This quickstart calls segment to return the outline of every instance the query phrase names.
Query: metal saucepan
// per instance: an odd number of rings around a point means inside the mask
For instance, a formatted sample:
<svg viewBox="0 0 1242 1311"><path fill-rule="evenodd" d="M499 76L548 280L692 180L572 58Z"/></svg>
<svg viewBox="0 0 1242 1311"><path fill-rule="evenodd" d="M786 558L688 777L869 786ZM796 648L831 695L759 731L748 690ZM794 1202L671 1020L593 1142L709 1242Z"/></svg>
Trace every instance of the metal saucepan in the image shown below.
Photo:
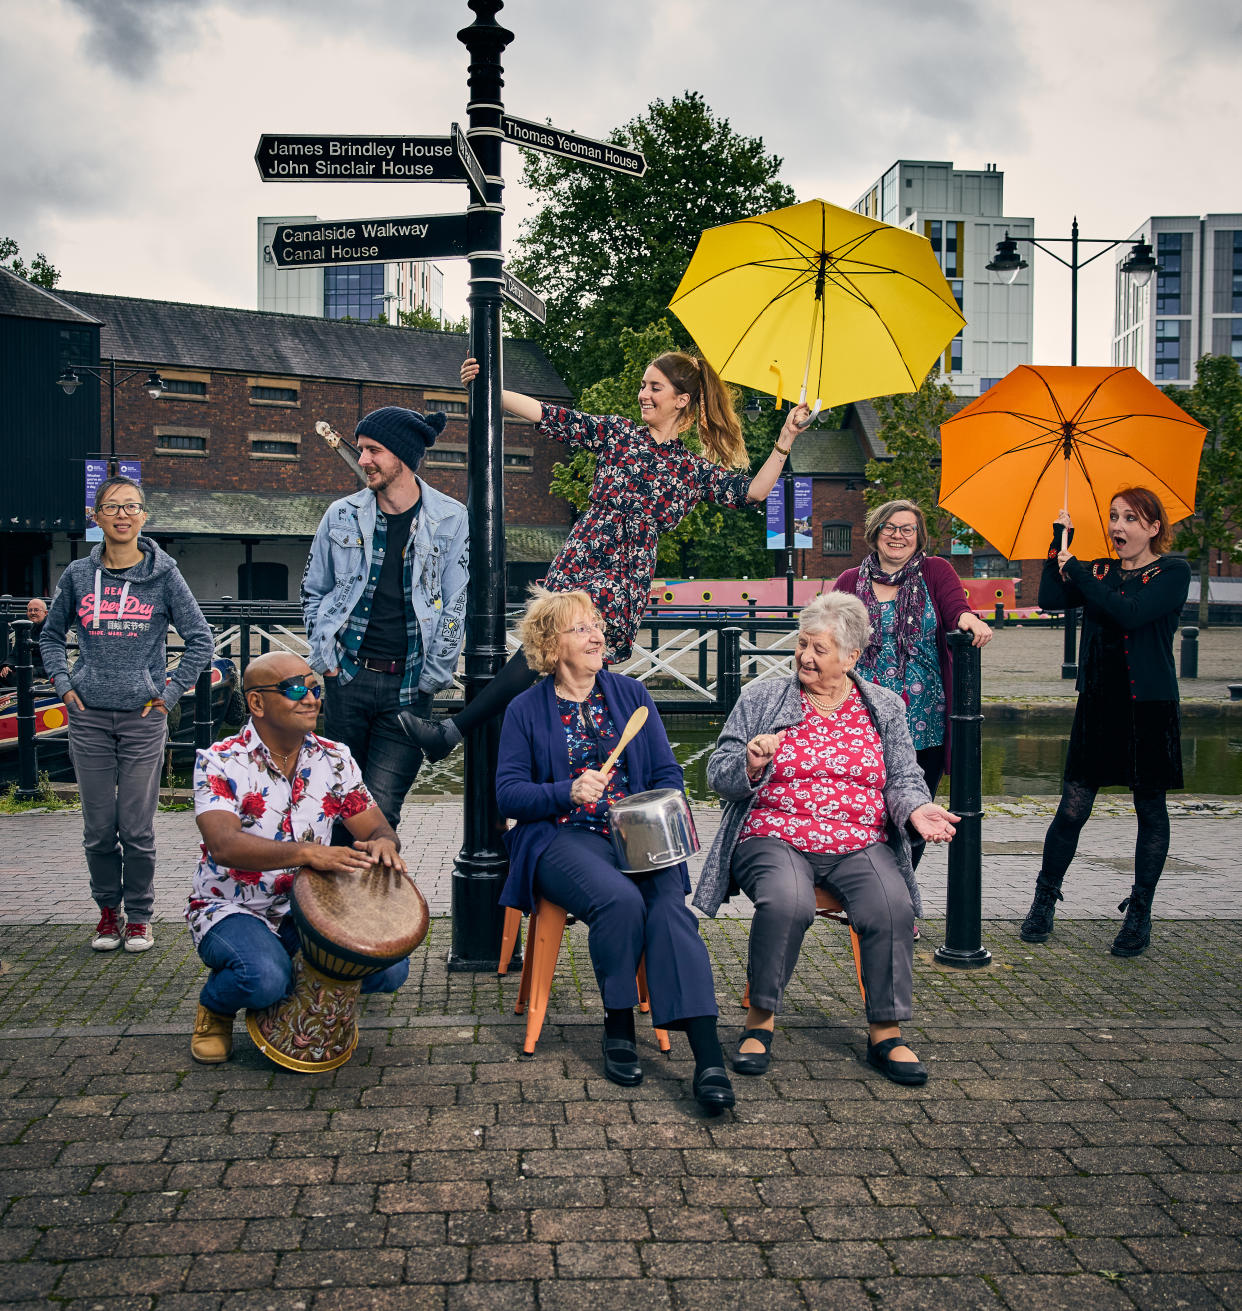
<svg viewBox="0 0 1242 1311"><path fill-rule="evenodd" d="M699 850L699 843L688 803L680 789L652 789L626 797L610 805L608 816L612 842L622 871L633 874L645 873L680 863Z"/></svg>

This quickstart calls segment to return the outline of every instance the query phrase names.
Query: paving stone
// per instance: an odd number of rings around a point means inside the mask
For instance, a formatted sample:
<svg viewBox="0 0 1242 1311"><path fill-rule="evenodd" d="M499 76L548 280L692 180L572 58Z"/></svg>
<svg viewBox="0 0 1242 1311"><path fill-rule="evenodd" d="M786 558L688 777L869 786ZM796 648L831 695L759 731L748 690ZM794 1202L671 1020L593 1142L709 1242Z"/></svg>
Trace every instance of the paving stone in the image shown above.
<svg viewBox="0 0 1242 1311"><path fill-rule="evenodd" d="M537 1286L540 1311L644 1311L647 1307L655 1311L672 1311L673 1303L669 1288L665 1281L648 1278L621 1281L577 1279L541 1280ZM678 1305L685 1307L693 1304L683 1300ZM680 1281L690 1285L695 1281Z"/></svg>
<svg viewBox="0 0 1242 1311"><path fill-rule="evenodd" d="M798 1285L791 1281L781 1281L768 1278L759 1284L747 1280L717 1279L676 1279L671 1281L676 1307L685 1311L745 1311L749 1308L771 1308L775 1311L801 1311L807 1304ZM847 1311L854 1305L847 1300L839 1304Z"/></svg>
<svg viewBox="0 0 1242 1311"><path fill-rule="evenodd" d="M285 1252L281 1256L272 1281L275 1288L289 1288L344 1286L367 1287L401 1283L405 1260L404 1252L389 1250L370 1250L363 1252L351 1249L331 1249L305 1253Z"/></svg>
<svg viewBox="0 0 1242 1311"><path fill-rule="evenodd" d="M68 1265L55 1289L59 1298L142 1295L152 1296L181 1289L193 1259L186 1256L156 1256L82 1261Z"/></svg>
<svg viewBox="0 0 1242 1311"><path fill-rule="evenodd" d="M999 1311L1006 1306L1014 1311L1029 1311L1037 1306L1044 1311L1044 1304L1034 1301L1003 1303L984 1280L976 1276L963 1277L866 1279L862 1285L872 1300L871 1305L887 1311Z"/></svg>
<svg viewBox="0 0 1242 1311"><path fill-rule="evenodd" d="M1131 1304L1120 1282L1114 1283L1105 1277L1091 1274L1079 1274L1068 1276L1044 1275L998 1275L993 1282L997 1290L1009 1307L1038 1307L1042 1311L1130 1311Z"/></svg>
<svg viewBox="0 0 1242 1311"><path fill-rule="evenodd" d="M277 1259L274 1253L256 1253L207 1254L196 1257L185 1280L186 1291L218 1289L228 1291L243 1289L266 1288L272 1284Z"/></svg>
<svg viewBox="0 0 1242 1311"><path fill-rule="evenodd" d="M472 1281L485 1281L546 1278L554 1273L553 1247L548 1244L529 1242L521 1245L504 1244L476 1247L471 1254L469 1276Z"/></svg>

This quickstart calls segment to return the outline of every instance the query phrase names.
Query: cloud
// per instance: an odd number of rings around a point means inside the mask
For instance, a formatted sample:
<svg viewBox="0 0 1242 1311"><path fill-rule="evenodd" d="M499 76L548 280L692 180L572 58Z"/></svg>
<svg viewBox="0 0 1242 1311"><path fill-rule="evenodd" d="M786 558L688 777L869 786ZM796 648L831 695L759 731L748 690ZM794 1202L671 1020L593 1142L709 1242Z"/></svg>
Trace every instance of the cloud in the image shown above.
<svg viewBox="0 0 1242 1311"><path fill-rule="evenodd" d="M89 54L120 76L135 81L145 81L154 75L163 56L173 49L192 46L199 36L201 11L206 7L200 0L68 0L69 4L81 13L88 24L82 41Z"/></svg>

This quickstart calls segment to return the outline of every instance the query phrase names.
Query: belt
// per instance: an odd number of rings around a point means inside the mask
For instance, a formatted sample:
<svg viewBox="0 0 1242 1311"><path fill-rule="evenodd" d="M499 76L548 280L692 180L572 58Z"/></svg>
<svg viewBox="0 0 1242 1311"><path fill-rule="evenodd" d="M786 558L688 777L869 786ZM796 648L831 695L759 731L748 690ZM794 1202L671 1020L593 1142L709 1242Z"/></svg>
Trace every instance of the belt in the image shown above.
<svg viewBox="0 0 1242 1311"><path fill-rule="evenodd" d="M359 657L360 666L369 671L383 674L398 675L404 672L406 662L404 657L394 660L384 661L368 657Z"/></svg>

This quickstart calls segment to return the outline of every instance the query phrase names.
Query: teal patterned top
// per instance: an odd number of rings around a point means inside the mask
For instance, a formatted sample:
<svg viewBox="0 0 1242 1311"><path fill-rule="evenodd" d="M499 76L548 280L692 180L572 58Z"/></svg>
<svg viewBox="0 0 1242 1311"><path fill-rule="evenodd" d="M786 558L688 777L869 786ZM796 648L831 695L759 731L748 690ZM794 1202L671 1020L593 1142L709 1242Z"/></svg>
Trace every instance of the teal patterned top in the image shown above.
<svg viewBox="0 0 1242 1311"><path fill-rule="evenodd" d="M946 697L939 669L936 638L937 622L935 610L924 582L924 602L920 637L902 675L898 671L898 656L894 632L896 600L880 603L881 627L880 651L874 667L869 667L860 659L857 669L861 676L903 696L907 709L907 722L915 750L942 745L945 737Z"/></svg>

